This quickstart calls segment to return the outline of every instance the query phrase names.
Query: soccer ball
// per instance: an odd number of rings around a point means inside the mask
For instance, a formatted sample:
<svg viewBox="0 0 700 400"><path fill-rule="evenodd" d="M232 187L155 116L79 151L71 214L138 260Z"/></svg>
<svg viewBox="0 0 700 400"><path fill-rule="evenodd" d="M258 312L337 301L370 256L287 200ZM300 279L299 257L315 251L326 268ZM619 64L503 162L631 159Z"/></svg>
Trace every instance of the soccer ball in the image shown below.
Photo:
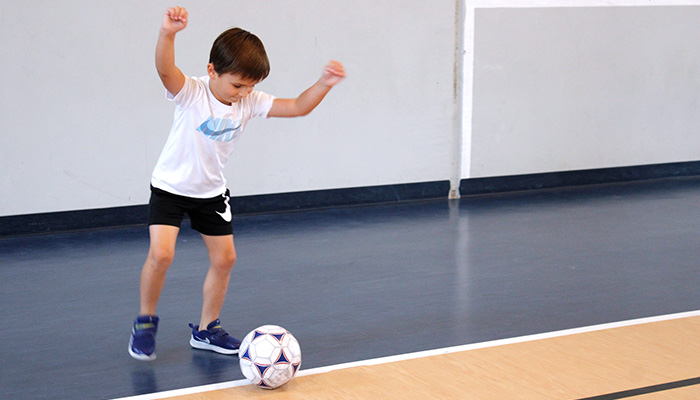
<svg viewBox="0 0 700 400"><path fill-rule="evenodd" d="M299 344L295 337L288 331L280 326L272 325L265 325L257 328L246 335L241 344L239 352L240 367L245 377L255 385L267 389L275 389L287 383L295 376L301 364L301 352Z"/></svg>

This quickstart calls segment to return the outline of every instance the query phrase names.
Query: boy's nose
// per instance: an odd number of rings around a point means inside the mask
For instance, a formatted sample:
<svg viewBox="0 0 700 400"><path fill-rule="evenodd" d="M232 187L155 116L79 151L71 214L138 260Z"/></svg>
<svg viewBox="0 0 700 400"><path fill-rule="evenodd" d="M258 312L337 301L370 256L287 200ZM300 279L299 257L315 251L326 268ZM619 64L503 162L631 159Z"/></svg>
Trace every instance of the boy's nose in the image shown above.
<svg viewBox="0 0 700 400"><path fill-rule="evenodd" d="M238 95L239 95L240 98L246 98L251 92L251 90L245 89L245 88L240 90Z"/></svg>

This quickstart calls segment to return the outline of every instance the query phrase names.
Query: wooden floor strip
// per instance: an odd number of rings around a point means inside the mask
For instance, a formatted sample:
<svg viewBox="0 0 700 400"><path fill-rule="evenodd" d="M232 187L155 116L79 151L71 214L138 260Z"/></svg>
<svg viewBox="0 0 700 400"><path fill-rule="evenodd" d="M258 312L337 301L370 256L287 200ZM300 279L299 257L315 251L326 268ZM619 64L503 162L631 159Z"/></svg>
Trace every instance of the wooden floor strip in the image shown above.
<svg viewBox="0 0 700 400"><path fill-rule="evenodd" d="M700 398L700 386L697 381L700 374L700 317L691 317L550 338L368 366L362 366L297 377L285 387L272 391L266 391L249 385L186 395L171 398L178 400L257 399L305 399L309 400L372 399L553 399L559 400L632 398L637 399L696 399Z"/></svg>

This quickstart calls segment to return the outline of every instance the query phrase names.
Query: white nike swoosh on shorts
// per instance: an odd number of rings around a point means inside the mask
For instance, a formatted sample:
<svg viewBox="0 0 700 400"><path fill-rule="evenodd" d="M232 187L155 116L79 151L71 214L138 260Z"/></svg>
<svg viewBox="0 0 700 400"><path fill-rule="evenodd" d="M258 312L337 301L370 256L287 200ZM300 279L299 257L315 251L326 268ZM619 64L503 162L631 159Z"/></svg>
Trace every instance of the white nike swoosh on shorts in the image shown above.
<svg viewBox="0 0 700 400"><path fill-rule="evenodd" d="M230 198L224 194L226 207L225 211L223 213L216 211L222 218L223 220L227 222L231 222L232 218L232 215L230 206L229 202Z"/></svg>

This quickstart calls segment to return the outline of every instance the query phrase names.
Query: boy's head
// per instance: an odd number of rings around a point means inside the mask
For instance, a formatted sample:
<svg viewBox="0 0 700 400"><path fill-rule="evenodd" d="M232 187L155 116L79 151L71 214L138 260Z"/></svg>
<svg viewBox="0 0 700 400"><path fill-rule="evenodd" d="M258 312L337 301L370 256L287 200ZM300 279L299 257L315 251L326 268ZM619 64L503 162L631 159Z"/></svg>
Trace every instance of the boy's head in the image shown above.
<svg viewBox="0 0 700 400"><path fill-rule="evenodd" d="M210 54L209 64L212 64L214 71L220 75L228 73L238 75L247 79L259 82L267 77L270 69L269 62L265 49L261 41L258 37L251 33L239 28L232 28L222 33L214 42Z"/></svg>

